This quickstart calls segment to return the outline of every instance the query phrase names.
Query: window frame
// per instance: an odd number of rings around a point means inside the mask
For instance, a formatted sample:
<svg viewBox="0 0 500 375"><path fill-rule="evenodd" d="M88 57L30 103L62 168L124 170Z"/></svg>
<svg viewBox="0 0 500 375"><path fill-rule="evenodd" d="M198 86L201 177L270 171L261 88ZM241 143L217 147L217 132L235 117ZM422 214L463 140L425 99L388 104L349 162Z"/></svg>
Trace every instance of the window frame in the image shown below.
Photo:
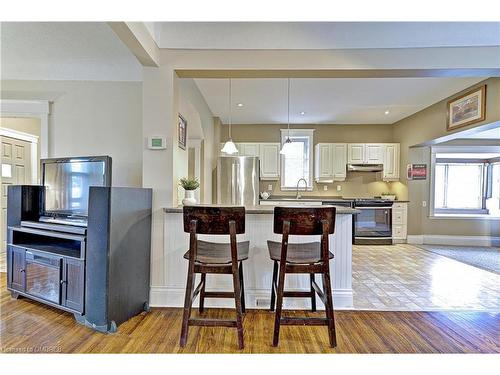
<svg viewBox="0 0 500 375"><path fill-rule="evenodd" d="M308 151L309 155L309 170L308 185L306 191L313 191L313 171L314 165L313 161L314 153L314 129L290 129L288 132L288 129L281 129L281 149L289 135L292 139L292 137L308 137L309 149ZM284 186L285 178L285 156L280 154L280 165L281 169L280 178L280 187L281 191L294 191L298 188L295 187ZM303 191L303 186L298 187Z"/></svg>
<svg viewBox="0 0 500 375"><path fill-rule="evenodd" d="M479 218L495 220L500 220L499 216L490 212L486 207L486 196L488 179L487 172L489 164L500 162L500 158L484 159L450 159L450 162L457 162L457 160L466 161L470 163L484 163L482 182L483 180L482 191L482 209L435 209L435 185L436 174L435 172L437 161L447 160L443 158L437 158L435 154L448 153L478 153L477 147L465 146L447 146L445 147L431 147L431 159L429 195L429 217L437 219L442 218ZM483 146L480 153L496 153L500 152L500 148L496 146Z"/></svg>

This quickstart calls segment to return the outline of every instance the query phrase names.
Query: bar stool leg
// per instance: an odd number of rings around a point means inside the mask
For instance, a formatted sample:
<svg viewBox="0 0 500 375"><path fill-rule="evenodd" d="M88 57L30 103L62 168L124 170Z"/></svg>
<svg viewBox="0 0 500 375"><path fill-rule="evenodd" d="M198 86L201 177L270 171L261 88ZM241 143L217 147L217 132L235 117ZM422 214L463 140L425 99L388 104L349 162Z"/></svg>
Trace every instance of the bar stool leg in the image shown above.
<svg viewBox="0 0 500 375"><path fill-rule="evenodd" d="M199 305L199 312L202 313L204 312L204 302L205 296L206 278L206 273L201 273L201 275L202 289L200 290Z"/></svg>
<svg viewBox="0 0 500 375"><path fill-rule="evenodd" d="M279 275L277 295L274 331L273 342L273 346L277 346L279 342L279 338L281 318L283 298L286 264L280 264L279 269Z"/></svg>
<svg viewBox="0 0 500 375"><path fill-rule="evenodd" d="M181 331L180 344L181 347L185 347L187 340L189 325L190 313L191 315L192 298L194 287L195 278L194 271L194 262L190 261L189 264L187 279L186 288L184 308L183 315L182 327Z"/></svg>
<svg viewBox="0 0 500 375"><path fill-rule="evenodd" d="M243 349L244 347L243 329L242 320L242 308L240 294L241 292L238 268L237 263L236 264L233 262L232 270L234 291L235 302L236 312L236 320L238 340L239 349Z"/></svg>
<svg viewBox="0 0 500 375"><path fill-rule="evenodd" d="M243 271L243 261L240 262L239 271L239 277L241 289L241 300L242 312L245 313L246 313L245 294L244 282Z"/></svg>
<svg viewBox="0 0 500 375"><path fill-rule="evenodd" d="M337 344L336 337L336 333L334 317L333 300L332 296L331 283L329 269L328 267L324 272L322 276L323 280L323 287L327 303L325 307L327 320L328 320L328 329L330 345L333 349Z"/></svg>
<svg viewBox="0 0 500 375"><path fill-rule="evenodd" d="M271 290L271 294L270 311L274 311L275 307L276 294L275 293L275 286L277 282L278 272L278 262L276 261L274 261L273 269L272 284Z"/></svg>
<svg viewBox="0 0 500 375"><path fill-rule="evenodd" d="M313 283L315 279L315 275L316 274L312 273L310 275L310 283L311 301L311 311L314 312L316 311L316 293L313 287Z"/></svg>

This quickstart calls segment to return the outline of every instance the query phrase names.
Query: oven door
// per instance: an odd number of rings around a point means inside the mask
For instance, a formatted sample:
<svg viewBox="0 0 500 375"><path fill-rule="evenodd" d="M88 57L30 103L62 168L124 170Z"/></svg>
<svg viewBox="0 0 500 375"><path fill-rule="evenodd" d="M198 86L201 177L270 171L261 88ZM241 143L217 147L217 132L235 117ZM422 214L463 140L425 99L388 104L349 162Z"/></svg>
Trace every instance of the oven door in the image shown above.
<svg viewBox="0 0 500 375"><path fill-rule="evenodd" d="M374 239L375 242L378 239L387 239L392 240L392 208L388 207L355 207L361 211L356 215L355 222L355 239Z"/></svg>
<svg viewBox="0 0 500 375"><path fill-rule="evenodd" d="M57 304L61 304L61 274L62 258L57 256L27 251L26 252L26 293Z"/></svg>

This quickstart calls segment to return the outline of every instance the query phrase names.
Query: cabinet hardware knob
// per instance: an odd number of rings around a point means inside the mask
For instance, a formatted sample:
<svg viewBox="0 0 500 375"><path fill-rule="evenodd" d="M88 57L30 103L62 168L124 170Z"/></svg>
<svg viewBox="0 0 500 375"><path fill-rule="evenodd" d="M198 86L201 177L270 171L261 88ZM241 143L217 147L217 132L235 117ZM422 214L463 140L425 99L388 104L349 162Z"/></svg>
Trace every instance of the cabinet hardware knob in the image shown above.
<svg viewBox="0 0 500 375"><path fill-rule="evenodd" d="M61 279L60 284L64 284L68 281L63 280L62 281Z"/></svg>
<svg viewBox="0 0 500 375"><path fill-rule="evenodd" d="M25 269L21 269L20 272L25 272Z"/></svg>

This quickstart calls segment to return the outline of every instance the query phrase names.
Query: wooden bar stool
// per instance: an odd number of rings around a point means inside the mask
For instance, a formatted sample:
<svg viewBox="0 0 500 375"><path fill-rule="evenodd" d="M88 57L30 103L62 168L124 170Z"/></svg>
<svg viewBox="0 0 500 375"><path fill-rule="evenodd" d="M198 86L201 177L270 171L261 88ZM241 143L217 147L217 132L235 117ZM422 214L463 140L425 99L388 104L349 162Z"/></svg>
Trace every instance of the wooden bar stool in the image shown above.
<svg viewBox="0 0 500 375"><path fill-rule="evenodd" d="M235 235L245 233L245 207L184 206L183 211L184 232L190 232L190 240L189 249L183 256L189 261L183 318L180 340L180 347L186 346L189 326L204 326L237 327L239 349L243 349L244 344L242 318L245 308L243 274L243 261L248 259L249 247L249 241L237 243ZM234 298L236 309L236 320L190 318L192 305L199 293L200 297L199 311L204 312L204 298ZM205 291L206 277L208 273L217 274L232 274L234 290L233 292L211 292ZM220 235L229 235L231 243L214 243L197 240L197 234ZM195 289L195 273L201 273L201 281Z"/></svg>
<svg viewBox="0 0 500 375"><path fill-rule="evenodd" d="M329 260L333 258L333 254L329 250L329 234L334 234L336 209L334 206L309 207L279 207L274 207L274 233L283 235L281 243L268 240L268 246L270 257L274 262L271 298L271 311L275 310L274 305L276 300L275 324L274 329L273 346L277 346L279 341L280 325L328 325L330 347L336 347L336 336L330 275ZM312 311L316 311L316 293L324 304L326 311L326 318L302 318L282 317L282 309L283 297L305 297L311 299ZM289 291L284 291L285 273L305 273L310 275L310 291L305 292ZM321 242L292 244L288 242L289 235L321 235ZM322 291L315 280L315 274L322 274L323 289Z"/></svg>

